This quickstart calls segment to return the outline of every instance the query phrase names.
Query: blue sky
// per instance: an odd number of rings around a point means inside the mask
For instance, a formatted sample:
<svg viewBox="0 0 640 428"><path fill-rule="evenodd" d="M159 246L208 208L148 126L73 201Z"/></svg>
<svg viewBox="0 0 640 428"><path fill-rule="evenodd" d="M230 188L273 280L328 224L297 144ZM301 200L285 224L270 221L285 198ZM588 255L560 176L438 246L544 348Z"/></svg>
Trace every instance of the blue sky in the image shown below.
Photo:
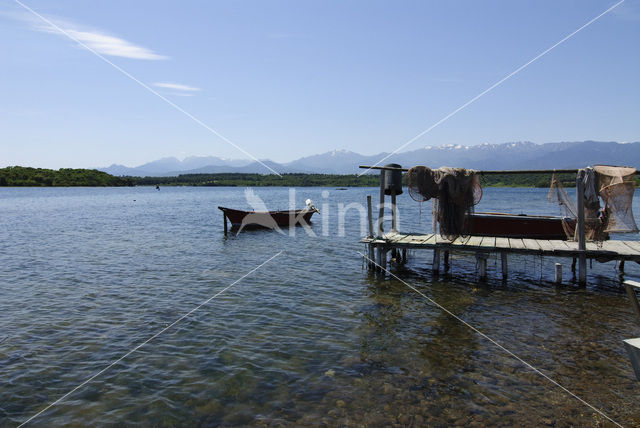
<svg viewBox="0 0 640 428"><path fill-rule="evenodd" d="M616 3L612 1L261 1L111 1L107 2L20 0L29 7L255 157L283 162L339 148L366 154L392 151ZM98 167L117 163L132 166L167 156L207 155L247 159L246 155L11 0L1 0L0 9L0 166L23 165L42 167ZM627 1L404 149L445 144L470 144L530 141L538 143L581 140L640 141L640 5L638 0Z"/></svg>

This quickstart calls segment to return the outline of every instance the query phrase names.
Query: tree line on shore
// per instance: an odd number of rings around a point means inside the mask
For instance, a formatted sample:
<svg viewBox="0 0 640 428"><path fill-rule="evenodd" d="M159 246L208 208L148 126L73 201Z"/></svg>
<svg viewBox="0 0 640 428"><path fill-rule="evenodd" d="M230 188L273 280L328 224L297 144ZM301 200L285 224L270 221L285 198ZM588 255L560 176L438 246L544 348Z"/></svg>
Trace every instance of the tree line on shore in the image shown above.
<svg viewBox="0 0 640 428"><path fill-rule="evenodd" d="M379 187L379 174L349 175L291 173L280 176L272 174L232 173L206 174L186 174L169 177L116 177L104 172L92 169L77 169L65 168L57 170L16 166L0 168L0 186L25 187L66 187L70 186L101 187L134 186L138 185L163 186L235 186L252 187L269 186L302 187L320 186L325 187ZM525 173L521 174L510 174L481 176L482 187L549 187L551 178L547 175ZM575 174L559 174L559 179L565 187L575 187Z"/></svg>

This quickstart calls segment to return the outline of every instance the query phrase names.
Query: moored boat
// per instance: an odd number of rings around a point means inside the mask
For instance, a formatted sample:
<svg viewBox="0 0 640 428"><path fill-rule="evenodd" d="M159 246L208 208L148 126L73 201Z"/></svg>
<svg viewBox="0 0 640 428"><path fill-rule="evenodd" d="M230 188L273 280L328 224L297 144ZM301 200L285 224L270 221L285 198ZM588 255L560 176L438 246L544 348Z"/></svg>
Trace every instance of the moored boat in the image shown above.
<svg viewBox="0 0 640 428"><path fill-rule="evenodd" d="M314 206L308 206L302 209L294 210L268 211L246 211L223 207L217 207L224 213L225 221L228 219L232 227L241 229L248 228L265 228L274 229L298 225L305 225L310 223L311 218L314 213L319 212Z"/></svg>
<svg viewBox="0 0 640 428"><path fill-rule="evenodd" d="M551 240L567 240L567 235L563 221L568 231L575 230L575 220L567 217L542 216L521 214L491 213L474 213L469 215L470 225L468 235L479 236L489 236L515 238L546 239Z"/></svg>

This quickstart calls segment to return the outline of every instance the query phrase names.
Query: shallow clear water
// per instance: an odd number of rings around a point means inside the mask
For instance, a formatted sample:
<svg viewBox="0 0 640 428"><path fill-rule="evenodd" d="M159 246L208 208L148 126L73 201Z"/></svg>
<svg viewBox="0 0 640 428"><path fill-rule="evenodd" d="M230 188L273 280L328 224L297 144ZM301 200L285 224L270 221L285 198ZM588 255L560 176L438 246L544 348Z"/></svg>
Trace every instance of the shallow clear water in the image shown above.
<svg viewBox="0 0 640 428"><path fill-rule="evenodd" d="M323 213L313 218L314 237L298 226L293 236L270 231L250 231L224 238L219 205L248 209L242 188L90 188L0 189L0 426L16 426L79 385L230 284L230 288L105 371L32 421L32 425L156 425L160 426L321 425L337 426L430 425L512 425L599 426L603 417L398 281L370 276L361 262L361 210L369 193L376 201L377 189L296 188L294 196L299 207L310 197ZM453 254L451 275L432 276L430 252L413 252L407 266L394 268L398 276L623 425L640 424L639 388L621 340L640 336L640 329L618 280L615 263L593 264L586 289L572 282L567 260L526 256L510 258L510 280L501 282L498 259L489 259L489 281L477 284L473 254ZM559 214L558 208L546 202L545 189L486 189L478 210L536 214ZM401 230L427 232L431 230L430 204L419 205L404 194L398 198ZM273 209L289 207L289 188L256 188L256 193ZM565 263L565 284L552 285L554 262ZM282 254L237 283L233 283L282 250ZM640 268L627 262L627 277L640 277ZM340 221L340 207L354 202L362 207L351 206Z"/></svg>

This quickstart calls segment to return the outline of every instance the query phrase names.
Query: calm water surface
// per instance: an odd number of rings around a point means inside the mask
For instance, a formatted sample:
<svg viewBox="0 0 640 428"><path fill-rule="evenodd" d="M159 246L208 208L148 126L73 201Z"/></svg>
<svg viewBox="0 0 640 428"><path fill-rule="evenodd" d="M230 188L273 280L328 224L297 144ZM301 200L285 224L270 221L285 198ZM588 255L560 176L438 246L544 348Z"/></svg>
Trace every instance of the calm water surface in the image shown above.
<svg viewBox="0 0 640 428"><path fill-rule="evenodd" d="M296 205L311 197L323 213L314 217L313 237L296 227L294 236L268 231L252 231L224 238L219 205L248 209L242 188L134 188L0 189L0 427L18 425L280 251L279 256L119 362L32 421L32 425L274 426L451 426L522 425L531 426L603 426L610 422L396 280L371 277L363 268L360 211L353 205L340 221L339 206L365 202L366 194L377 195L377 189L295 188ZM626 427L640 424L640 392L621 340L640 336L640 330L617 278L616 263L594 264L585 289L573 282L565 259L564 285L552 285L554 258L511 257L509 282L500 281L499 259L489 259L490 280L477 284L474 255L453 254L451 275L432 276L429 252L416 252L405 267L394 268L403 279ZM558 214L558 208L546 201L546 190L487 189L478 210ZM405 194L399 197L401 230L427 232L431 230L430 204L417 204ZM289 188L257 188L256 192L273 208L288 208ZM640 268L627 263L627 278L640 277Z"/></svg>

